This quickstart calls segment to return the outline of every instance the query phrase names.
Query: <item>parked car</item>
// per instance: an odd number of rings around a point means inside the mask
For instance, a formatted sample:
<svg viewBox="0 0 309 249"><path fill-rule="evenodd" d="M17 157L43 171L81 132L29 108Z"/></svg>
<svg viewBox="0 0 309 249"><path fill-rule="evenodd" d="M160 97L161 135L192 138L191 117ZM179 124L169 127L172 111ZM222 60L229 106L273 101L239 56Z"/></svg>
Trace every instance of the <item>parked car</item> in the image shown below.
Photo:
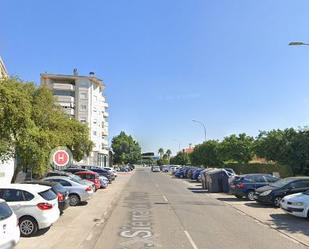
<svg viewBox="0 0 309 249"><path fill-rule="evenodd" d="M52 182L57 182L61 184L69 193L70 206L76 206L82 202L84 202L90 199L94 193L92 188L91 187L87 185L83 185L80 181L76 179L63 176L52 176L54 177L49 177L42 179L44 180Z"/></svg>
<svg viewBox="0 0 309 249"><path fill-rule="evenodd" d="M75 181L78 181L84 185L90 186L94 192L95 190L95 186L93 182L86 180L81 179L80 177L74 174L68 172L62 171L51 171L46 174L46 177L57 176L65 176L70 178Z"/></svg>
<svg viewBox="0 0 309 249"><path fill-rule="evenodd" d="M61 213L67 208L69 207L69 199L68 195L69 193L60 183L47 181L38 180L36 181L28 181L23 183L28 184L37 184L51 187L51 190L57 195L58 201L58 207Z"/></svg>
<svg viewBox="0 0 309 249"><path fill-rule="evenodd" d="M202 187L203 189L207 189L207 181L206 179L207 173L211 172L211 171L216 169L214 168L204 168L206 169L202 170L200 174L201 174L201 179Z"/></svg>
<svg viewBox="0 0 309 249"><path fill-rule="evenodd" d="M174 175L176 176L174 177L180 178L184 178L186 173L186 167L182 167L178 169L177 169Z"/></svg>
<svg viewBox="0 0 309 249"><path fill-rule="evenodd" d="M57 195L53 192L49 186L45 186L36 184L8 184L10 185L0 186L0 198L5 200L16 215L19 221L20 232L22 236L28 237L33 235L40 229L49 227L58 220L60 213L58 205Z"/></svg>
<svg viewBox="0 0 309 249"><path fill-rule="evenodd" d="M277 181L266 186L259 188L256 189L255 194L255 200L260 203L269 204L273 204L276 208L280 206L281 199L285 196L292 194L304 192L308 190L309 190L309 177L289 177Z"/></svg>
<svg viewBox="0 0 309 249"><path fill-rule="evenodd" d="M117 172L114 168L108 167L103 167L103 169L108 170L110 170L114 175L116 178L118 176Z"/></svg>
<svg viewBox="0 0 309 249"><path fill-rule="evenodd" d="M78 172L85 171L87 171L87 169L84 169L80 167L70 167L65 169L62 171L68 172L74 174Z"/></svg>
<svg viewBox="0 0 309 249"><path fill-rule="evenodd" d="M230 190L231 194L232 194L238 198L242 198L245 197L253 202L254 198L255 190L260 187L262 187L278 180L278 178L273 176L269 174L247 174L243 175L235 176L230 184Z"/></svg>
<svg viewBox="0 0 309 249"><path fill-rule="evenodd" d="M192 174L191 179L194 180L199 181L199 177L201 172L203 169L202 168L198 168L194 170Z"/></svg>
<svg viewBox="0 0 309 249"><path fill-rule="evenodd" d="M108 186L109 181L108 180L105 176L100 176L99 174L100 185L101 183L101 188L107 188Z"/></svg>
<svg viewBox="0 0 309 249"><path fill-rule="evenodd" d="M281 200L280 205L280 206L285 212L298 217L308 218L309 220L309 190L302 193L298 193L286 196Z"/></svg>
<svg viewBox="0 0 309 249"><path fill-rule="evenodd" d="M95 167L91 167L90 170L97 173L101 176L105 176L109 181L109 183L112 183L113 180L115 180L115 176L112 172L101 168Z"/></svg>
<svg viewBox="0 0 309 249"><path fill-rule="evenodd" d="M79 176L82 179L90 181L94 183L96 190L101 188L101 182L100 184L99 174L95 172L91 171L87 171L88 170L84 171L80 171L75 173L75 175Z"/></svg>
<svg viewBox="0 0 309 249"><path fill-rule="evenodd" d="M160 167L158 166L152 166L151 169L152 172L160 172Z"/></svg>
<svg viewBox="0 0 309 249"><path fill-rule="evenodd" d="M12 210L8 205L3 199L0 199L0 248L11 248L15 246L18 242L20 237L20 232L18 224L18 220L16 216Z"/></svg>

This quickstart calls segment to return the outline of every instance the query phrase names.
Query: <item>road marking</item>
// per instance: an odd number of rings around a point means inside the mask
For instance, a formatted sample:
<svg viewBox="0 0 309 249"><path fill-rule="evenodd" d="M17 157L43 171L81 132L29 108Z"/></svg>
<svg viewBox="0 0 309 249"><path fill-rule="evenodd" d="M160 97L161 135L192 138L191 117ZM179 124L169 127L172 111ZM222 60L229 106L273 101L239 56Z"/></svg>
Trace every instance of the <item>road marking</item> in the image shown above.
<svg viewBox="0 0 309 249"><path fill-rule="evenodd" d="M184 231L184 232L186 235L189 241L194 249L198 249L198 248L192 238L188 232L189 231Z"/></svg>
<svg viewBox="0 0 309 249"><path fill-rule="evenodd" d="M166 201L164 202L168 202L168 199L167 198L164 194L162 195L164 200Z"/></svg>

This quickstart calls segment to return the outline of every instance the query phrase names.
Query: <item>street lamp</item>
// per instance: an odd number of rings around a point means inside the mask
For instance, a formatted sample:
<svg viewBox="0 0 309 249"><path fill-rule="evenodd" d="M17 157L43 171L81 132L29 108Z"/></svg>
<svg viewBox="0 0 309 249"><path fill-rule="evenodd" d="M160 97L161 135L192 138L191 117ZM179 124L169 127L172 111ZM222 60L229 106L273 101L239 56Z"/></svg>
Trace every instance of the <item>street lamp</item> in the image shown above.
<svg viewBox="0 0 309 249"><path fill-rule="evenodd" d="M300 42L298 41L293 41L295 42L291 42L290 41L289 46L300 46L309 45L309 43Z"/></svg>
<svg viewBox="0 0 309 249"><path fill-rule="evenodd" d="M204 131L204 142L206 142L206 128L203 122L196 120L191 120L194 122L199 124L203 127Z"/></svg>

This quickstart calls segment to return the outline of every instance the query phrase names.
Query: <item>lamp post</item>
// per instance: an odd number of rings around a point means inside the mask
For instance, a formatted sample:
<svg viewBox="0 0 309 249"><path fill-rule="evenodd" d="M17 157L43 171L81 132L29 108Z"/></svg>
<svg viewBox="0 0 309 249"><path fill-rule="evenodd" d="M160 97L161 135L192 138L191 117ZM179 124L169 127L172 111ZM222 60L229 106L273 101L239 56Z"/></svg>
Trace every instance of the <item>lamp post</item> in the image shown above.
<svg viewBox="0 0 309 249"><path fill-rule="evenodd" d="M199 124L203 127L204 133L204 142L206 142L206 128L203 122L196 120L191 120L194 122Z"/></svg>

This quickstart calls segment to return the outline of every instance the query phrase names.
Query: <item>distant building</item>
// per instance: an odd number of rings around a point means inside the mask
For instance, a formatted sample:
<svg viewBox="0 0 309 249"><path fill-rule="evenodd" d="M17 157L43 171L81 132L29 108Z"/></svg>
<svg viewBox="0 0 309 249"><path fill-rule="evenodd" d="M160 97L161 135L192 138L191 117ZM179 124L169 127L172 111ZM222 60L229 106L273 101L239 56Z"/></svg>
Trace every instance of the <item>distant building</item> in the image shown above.
<svg viewBox="0 0 309 249"><path fill-rule="evenodd" d="M2 184L6 184L11 182L14 172L15 164L15 160L16 159L12 158L8 160L3 162L0 161L0 185ZM8 72L3 61L0 56L0 80L4 78L8 77Z"/></svg>
<svg viewBox="0 0 309 249"><path fill-rule="evenodd" d="M59 104L67 114L81 122L88 125L90 132L90 137L95 145L89 157L85 157L79 164L83 164L103 166L109 166L108 122L108 117L109 115L107 111L108 107L104 94L105 86L102 80L96 77L92 72L87 76L79 76L77 71L75 68L72 75L50 74L45 73L41 75L41 84L47 85L53 92L57 99Z"/></svg>
<svg viewBox="0 0 309 249"><path fill-rule="evenodd" d="M193 152L194 148L194 146L193 148L191 144L189 144L189 147L184 149L183 148L183 152L188 153L189 154Z"/></svg>

